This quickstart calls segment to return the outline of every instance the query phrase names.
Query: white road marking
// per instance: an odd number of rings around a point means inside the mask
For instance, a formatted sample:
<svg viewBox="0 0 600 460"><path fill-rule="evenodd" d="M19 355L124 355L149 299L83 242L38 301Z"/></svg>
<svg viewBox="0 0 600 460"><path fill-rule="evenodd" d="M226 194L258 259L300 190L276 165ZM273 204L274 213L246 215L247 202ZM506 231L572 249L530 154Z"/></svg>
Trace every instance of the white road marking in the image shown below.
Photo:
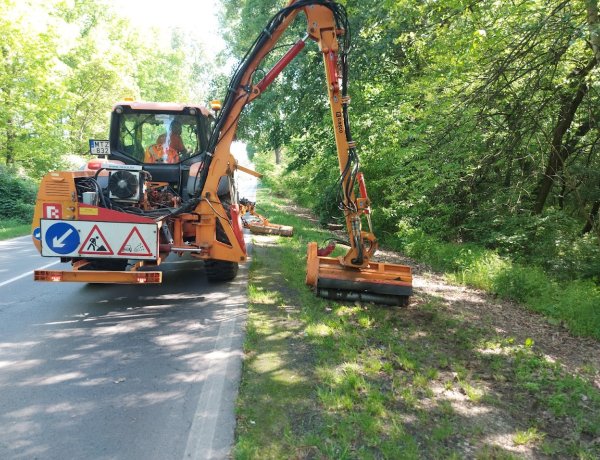
<svg viewBox="0 0 600 460"><path fill-rule="evenodd" d="M214 452L213 447L216 426L218 417L221 411L222 396L227 374L228 364L236 350L232 350L232 342L236 325L237 309L232 309L228 312L234 312L233 317L221 322L213 351L207 355L207 359L210 363L205 372L206 378L198 402L189 434L183 459L206 459L221 458L222 453Z"/></svg>
<svg viewBox="0 0 600 460"><path fill-rule="evenodd" d="M4 286L18 280L30 275L33 274L34 270L27 272L12 278L6 281L0 283L0 287ZM35 269L38 270L44 269L57 264L61 262L60 261L56 261L38 268Z"/></svg>
<svg viewBox="0 0 600 460"><path fill-rule="evenodd" d="M235 425L234 410L234 402L237 397L237 385L241 376L241 364L242 356L241 343L234 346L233 342L238 332L242 335L236 339L243 341L243 331L238 331L239 322L244 323L247 310L247 296L246 289L248 272L244 266L238 276L237 288L234 292L241 302L233 302L225 310L226 317L221 320L218 332L212 352L208 353L204 359L208 360L208 365L204 373L206 377L196 407L189 433L183 458L185 460L212 460L229 458L230 450L233 443L233 433ZM252 251L252 242L246 238L248 256ZM224 387L230 386L233 380L237 382L232 394L226 393L232 389ZM228 446L223 446L223 439L227 439ZM221 424L217 431L217 423ZM223 412L228 412L229 418ZM224 428L231 431L224 432ZM239 282L242 278L245 282Z"/></svg>

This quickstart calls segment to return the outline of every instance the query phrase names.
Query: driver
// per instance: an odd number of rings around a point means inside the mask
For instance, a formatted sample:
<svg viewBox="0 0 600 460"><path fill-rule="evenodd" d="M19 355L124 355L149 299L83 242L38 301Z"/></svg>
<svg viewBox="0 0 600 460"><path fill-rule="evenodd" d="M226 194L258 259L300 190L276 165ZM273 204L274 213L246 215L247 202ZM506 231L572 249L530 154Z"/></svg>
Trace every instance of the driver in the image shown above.
<svg viewBox="0 0 600 460"><path fill-rule="evenodd" d="M167 134L164 133L158 136L156 143L150 146L146 149L144 163L176 163L180 161L180 154L187 152L181 137L182 127L181 123L175 120L171 123Z"/></svg>

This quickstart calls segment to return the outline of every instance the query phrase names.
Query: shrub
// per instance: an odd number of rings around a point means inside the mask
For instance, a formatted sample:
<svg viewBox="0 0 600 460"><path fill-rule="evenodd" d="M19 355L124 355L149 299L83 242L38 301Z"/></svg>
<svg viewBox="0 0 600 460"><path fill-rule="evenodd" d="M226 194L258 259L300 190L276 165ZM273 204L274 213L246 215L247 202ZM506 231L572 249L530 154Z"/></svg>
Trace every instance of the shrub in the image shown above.
<svg viewBox="0 0 600 460"><path fill-rule="evenodd" d="M399 225L399 230L392 240L386 242L395 248L405 251L407 255L429 264L435 269L448 272L453 279L465 284L493 292L501 297L523 303L527 308L560 320L575 334L600 339L600 288L592 281L555 280L539 267L519 264L491 250L468 244L445 243L427 235L404 222ZM580 258L590 267L599 261L587 257L588 251L582 251Z"/></svg>
<svg viewBox="0 0 600 460"><path fill-rule="evenodd" d="M520 302L528 302L537 299L542 298L545 293L553 289L552 283L544 272L540 269L536 267L524 267L516 265L511 265L501 270L493 279L493 290L500 296Z"/></svg>
<svg viewBox="0 0 600 460"><path fill-rule="evenodd" d="M36 187L29 178L19 176L15 171L6 168L0 167L0 218L12 220L25 223L31 222L36 194Z"/></svg>
<svg viewBox="0 0 600 460"><path fill-rule="evenodd" d="M509 269L511 265L510 261L500 256L495 252L487 250L480 253L478 257L473 259L457 276L458 280L463 283L480 289L491 290L493 289L495 281L499 274Z"/></svg>
<svg viewBox="0 0 600 460"><path fill-rule="evenodd" d="M600 288L591 281L573 281L564 287L557 299L556 306L561 318L564 318L571 330L576 334L595 337L600 340Z"/></svg>

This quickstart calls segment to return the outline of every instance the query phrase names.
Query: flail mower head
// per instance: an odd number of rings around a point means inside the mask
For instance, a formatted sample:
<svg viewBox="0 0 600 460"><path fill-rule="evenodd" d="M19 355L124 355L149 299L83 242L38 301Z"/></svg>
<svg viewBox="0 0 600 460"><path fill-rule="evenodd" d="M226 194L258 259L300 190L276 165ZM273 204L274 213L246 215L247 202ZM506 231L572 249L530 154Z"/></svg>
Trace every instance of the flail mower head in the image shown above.
<svg viewBox="0 0 600 460"><path fill-rule="evenodd" d="M343 265L343 258L326 257L318 255L317 243L310 242L308 248L306 284L312 287L319 296L333 300L371 302L389 305L407 306L412 294L412 280L411 267L393 264L370 262L364 267L351 267Z"/></svg>
<svg viewBox="0 0 600 460"><path fill-rule="evenodd" d="M242 219L244 227L249 229L253 234L270 235L276 235L289 237L293 236L293 227L289 226L281 225L270 223L268 219L256 212L256 203L244 198L240 199L240 204L242 207L242 214L248 214L250 217L243 217Z"/></svg>
<svg viewBox="0 0 600 460"><path fill-rule="evenodd" d="M274 224L270 223L265 220L263 221L257 220L248 222L246 226L253 234L264 234L284 236L289 237L293 237L293 227L289 226Z"/></svg>

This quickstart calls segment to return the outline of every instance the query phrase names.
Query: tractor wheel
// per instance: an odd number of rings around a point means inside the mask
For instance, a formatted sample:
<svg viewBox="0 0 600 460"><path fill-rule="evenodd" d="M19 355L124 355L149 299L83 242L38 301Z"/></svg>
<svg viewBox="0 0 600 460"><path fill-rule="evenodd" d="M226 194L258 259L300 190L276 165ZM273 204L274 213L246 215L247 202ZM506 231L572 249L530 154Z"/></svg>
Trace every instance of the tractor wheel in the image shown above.
<svg viewBox="0 0 600 460"><path fill-rule="evenodd" d="M213 260L205 260L205 268L207 279L211 282L215 282L228 281L233 280L236 276L238 272L238 263L234 262L227 261Z"/></svg>

